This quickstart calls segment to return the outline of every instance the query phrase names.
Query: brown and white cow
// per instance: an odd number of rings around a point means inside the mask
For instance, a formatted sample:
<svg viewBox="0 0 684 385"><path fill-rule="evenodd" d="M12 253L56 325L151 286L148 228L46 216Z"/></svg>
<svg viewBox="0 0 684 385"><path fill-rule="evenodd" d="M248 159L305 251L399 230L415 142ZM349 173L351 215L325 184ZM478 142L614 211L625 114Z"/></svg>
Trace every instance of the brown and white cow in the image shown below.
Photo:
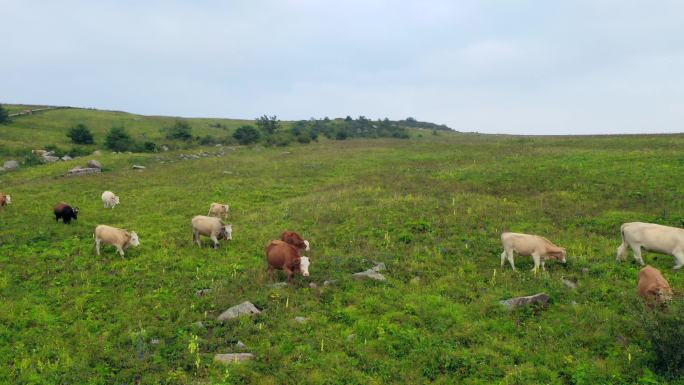
<svg viewBox="0 0 684 385"><path fill-rule="evenodd" d="M301 250L310 251L309 242L301 237L298 233L291 231L284 231L281 235L281 240L291 245L292 245Z"/></svg>
<svg viewBox="0 0 684 385"><path fill-rule="evenodd" d="M649 306L653 307L654 304L661 304L672 299L673 294L669 284L658 269L648 265L641 269L639 273L638 290L639 294Z"/></svg>
<svg viewBox="0 0 684 385"><path fill-rule="evenodd" d="M225 219L228 217L229 209L229 204L211 203L208 215L209 216Z"/></svg>
<svg viewBox="0 0 684 385"><path fill-rule="evenodd" d="M514 261L514 251L521 255L532 256L534 263L533 271L537 271L540 265L545 272L545 259L559 259L562 263L566 263L566 250L555 245L547 239L541 236L517 233L506 232L501 235L501 239L504 249L501 255L501 267L503 267L507 259L513 270L515 270Z"/></svg>
<svg viewBox="0 0 684 385"><path fill-rule="evenodd" d="M268 265L269 280L273 281L273 275L274 269L286 271L288 278L288 282L292 282L292 278L295 273L299 272L304 276L309 276L308 268L310 264L309 258L305 256L300 256L299 252L297 248L283 241L277 240L273 240L266 248L266 254Z"/></svg>
<svg viewBox="0 0 684 385"><path fill-rule="evenodd" d="M1 209L8 205L12 203L10 195L0 192L0 209Z"/></svg>
<svg viewBox="0 0 684 385"><path fill-rule="evenodd" d="M671 255L675 257L676 262L673 268L676 270L684 266L684 229L649 223L635 222L626 223L621 226L621 232L623 241L617 250L616 260L619 261L623 259L627 253L628 245L632 250L636 261L643 267L644 263L641 253L641 248L648 250Z"/></svg>
<svg viewBox="0 0 684 385"><path fill-rule="evenodd" d="M113 245L121 256L124 257L124 251L131 246L138 247L140 244L138 236L136 232L132 232L125 229L122 229L105 225L98 225L95 230L95 242L97 255L100 255L100 248L101 244L106 244Z"/></svg>

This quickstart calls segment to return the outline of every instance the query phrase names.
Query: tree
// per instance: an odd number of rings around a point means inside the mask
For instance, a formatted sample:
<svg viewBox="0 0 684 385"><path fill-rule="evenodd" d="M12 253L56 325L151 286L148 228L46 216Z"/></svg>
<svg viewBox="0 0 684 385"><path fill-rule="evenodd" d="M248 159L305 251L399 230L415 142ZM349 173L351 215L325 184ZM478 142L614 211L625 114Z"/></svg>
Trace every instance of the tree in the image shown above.
<svg viewBox="0 0 684 385"><path fill-rule="evenodd" d="M134 146L134 142L130 135L126 131L123 127L112 127L108 133L105 139L105 146L111 150L120 152L129 150Z"/></svg>
<svg viewBox="0 0 684 385"><path fill-rule="evenodd" d="M280 122L275 115L270 117L266 115L264 115L256 119L256 125L260 128L262 132L266 133L268 135L272 135L277 131L280 126Z"/></svg>
<svg viewBox="0 0 684 385"><path fill-rule="evenodd" d="M260 132L252 126L248 125L245 125L240 127L233 133L233 137L242 145L247 145L252 143L256 143L260 138Z"/></svg>
<svg viewBox="0 0 684 385"><path fill-rule="evenodd" d="M7 111L1 104L0 107L0 124L6 124L10 122L11 120Z"/></svg>
<svg viewBox="0 0 684 385"><path fill-rule="evenodd" d="M67 135L72 141L73 143L78 144L93 144L94 142L93 136L91 132L88 127L81 123L80 123L70 129Z"/></svg>
<svg viewBox="0 0 684 385"><path fill-rule="evenodd" d="M167 133L166 138L174 140L179 140L188 141L192 140L192 128L187 122L183 121L177 120L173 126L166 129Z"/></svg>

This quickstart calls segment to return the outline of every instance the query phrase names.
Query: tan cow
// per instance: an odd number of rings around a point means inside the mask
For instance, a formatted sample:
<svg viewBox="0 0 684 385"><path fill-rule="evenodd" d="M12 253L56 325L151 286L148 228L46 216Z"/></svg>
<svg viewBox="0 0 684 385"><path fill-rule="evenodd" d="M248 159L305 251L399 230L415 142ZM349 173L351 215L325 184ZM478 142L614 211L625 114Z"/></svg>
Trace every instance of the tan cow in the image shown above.
<svg viewBox="0 0 684 385"><path fill-rule="evenodd" d="M131 246L138 247L140 243L137 233L122 229L105 225L98 225L95 230L95 240L97 255L100 255L100 244L106 244L113 245L117 249L119 254L124 258L124 251Z"/></svg>
<svg viewBox="0 0 684 385"><path fill-rule="evenodd" d="M8 205L12 203L10 195L0 192L0 209L1 209Z"/></svg>
<svg viewBox="0 0 684 385"><path fill-rule="evenodd" d="M515 270L514 261L514 251L521 255L532 256L534 263L533 271L537 271L540 265L545 272L545 259L554 259L559 260L563 263L566 263L566 250L555 245L547 239L541 236L517 233L504 232L501 236L501 239L504 249L501 255L501 267L503 267L507 259L513 270Z"/></svg>
<svg viewBox="0 0 684 385"><path fill-rule="evenodd" d="M218 240L223 239L228 240L232 240L232 225L228 224L226 225L223 221L218 218L198 215L192 218L193 238L193 242L195 242L201 247L200 235L208 236L214 242L214 248L218 248L219 244Z"/></svg>
<svg viewBox="0 0 684 385"><path fill-rule="evenodd" d="M651 266L647 265L639 272L638 290L639 294L649 306L653 307L654 304L661 304L672 299L672 290L666 279L664 278L659 270Z"/></svg>
<svg viewBox="0 0 684 385"><path fill-rule="evenodd" d="M223 219L225 219L228 217L229 209L229 205L227 204L211 203L210 208L208 214L208 216L215 217Z"/></svg>
<svg viewBox="0 0 684 385"><path fill-rule="evenodd" d="M649 223L635 222L622 224L621 229L623 243L618 247L617 252L616 260L619 261L623 259L627 253L628 246L632 249L636 261L643 267L644 263L641 253L641 248L648 250L671 255L675 257L676 262L673 268L677 270L684 266L684 229L672 227Z"/></svg>

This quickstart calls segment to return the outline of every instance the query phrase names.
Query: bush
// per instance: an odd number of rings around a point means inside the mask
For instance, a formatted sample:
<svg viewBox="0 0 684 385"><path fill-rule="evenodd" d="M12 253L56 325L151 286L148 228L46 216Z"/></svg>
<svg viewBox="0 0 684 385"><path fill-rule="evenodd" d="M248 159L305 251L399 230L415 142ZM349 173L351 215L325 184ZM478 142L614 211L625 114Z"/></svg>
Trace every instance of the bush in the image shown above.
<svg viewBox="0 0 684 385"><path fill-rule="evenodd" d="M200 144L205 146L219 143L219 141L217 139L210 135L206 135L206 136L200 138L199 141Z"/></svg>
<svg viewBox="0 0 684 385"><path fill-rule="evenodd" d="M11 122L8 111L1 105L0 106L0 124L6 124Z"/></svg>
<svg viewBox="0 0 684 385"><path fill-rule="evenodd" d="M105 146L112 151L116 151L120 152L125 151L129 151L134 148L134 142L131 137L123 127L112 127L108 133L105 139Z"/></svg>
<svg viewBox="0 0 684 385"><path fill-rule="evenodd" d="M75 146L73 146L66 154L73 158L74 157L85 156L91 154L91 151L87 148Z"/></svg>
<svg viewBox="0 0 684 385"><path fill-rule="evenodd" d="M296 138L298 142L303 144L307 144L311 142L311 138L309 136L303 135L298 135L300 136L296 136Z"/></svg>
<svg viewBox="0 0 684 385"><path fill-rule="evenodd" d="M335 139L339 140L343 140L347 139L348 135L346 131L341 131L341 130L336 132Z"/></svg>
<svg viewBox="0 0 684 385"><path fill-rule="evenodd" d="M250 144L255 143L260 139L260 135L259 131L252 126L246 125L238 128L233 134L233 138L237 140L241 145L246 145Z"/></svg>
<svg viewBox="0 0 684 385"><path fill-rule="evenodd" d="M268 135L271 135L277 132L280 127L280 122L275 115L270 117L266 115L264 115L256 119L256 124L261 130L263 132Z"/></svg>
<svg viewBox="0 0 684 385"><path fill-rule="evenodd" d="M173 126L166 128L167 134L167 139L177 140L190 141L193 139L192 134L192 128L187 122L183 121L177 120Z"/></svg>
<svg viewBox="0 0 684 385"><path fill-rule="evenodd" d="M61 157L67 154L67 152L63 149L55 145L51 144L45 146L44 149L49 152L53 152L54 156Z"/></svg>
<svg viewBox="0 0 684 385"><path fill-rule="evenodd" d="M672 378L678 377L684 374L684 340L684 300L681 298L676 298L670 302L666 308L661 306L654 309L644 306L641 315L641 324L648 340L653 353L652 364L654 371L662 375Z"/></svg>
<svg viewBox="0 0 684 385"><path fill-rule="evenodd" d="M156 143L149 141L145 141L142 146L141 151L146 152L157 152L158 150Z"/></svg>
<svg viewBox="0 0 684 385"><path fill-rule="evenodd" d="M93 144L94 142L93 136L91 132L88 127L80 123L70 129L67 135L73 143L78 144Z"/></svg>

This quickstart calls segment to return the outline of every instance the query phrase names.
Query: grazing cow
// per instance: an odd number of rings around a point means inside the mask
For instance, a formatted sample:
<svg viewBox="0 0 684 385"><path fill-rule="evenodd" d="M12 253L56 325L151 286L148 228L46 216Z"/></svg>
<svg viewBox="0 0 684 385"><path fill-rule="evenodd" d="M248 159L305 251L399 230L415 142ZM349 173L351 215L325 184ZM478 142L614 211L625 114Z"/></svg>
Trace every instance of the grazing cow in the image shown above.
<svg viewBox="0 0 684 385"><path fill-rule="evenodd" d="M303 239L298 233L290 231L284 231L281 235L281 240L291 245L292 245L301 250L309 251L310 249L308 241Z"/></svg>
<svg viewBox="0 0 684 385"><path fill-rule="evenodd" d="M193 242L195 242L201 247L200 235L202 235L210 237L214 244L214 248L218 248L219 244L218 240L223 239L228 240L232 239L232 224L226 224L218 218L198 215L192 218L193 238Z"/></svg>
<svg viewBox="0 0 684 385"><path fill-rule="evenodd" d="M114 207L120 203L119 198L119 197L114 194L114 193L110 191L107 191L103 192L102 197L101 197L103 202L104 208L110 208L114 209Z"/></svg>
<svg viewBox="0 0 684 385"><path fill-rule="evenodd" d="M507 259L514 271L515 269L513 255L516 251L519 255L532 256L534 261L534 266L533 271L537 271L540 265L545 272L545 259L554 259L559 260L563 263L566 263L566 250L555 245L547 239L541 236L506 232L501 235L501 239L504 249L501 255L501 267L503 267Z"/></svg>
<svg viewBox="0 0 684 385"><path fill-rule="evenodd" d="M208 215L209 216L225 219L228 217L229 209L229 205L225 204L213 203L211 203Z"/></svg>
<svg viewBox="0 0 684 385"><path fill-rule="evenodd" d="M656 304L661 304L672 299L672 291L666 279L664 278L659 270L651 266L647 265L640 270L639 275L638 289L639 294L650 307L652 307Z"/></svg>
<svg viewBox="0 0 684 385"><path fill-rule="evenodd" d="M54 213L56 222L58 222L60 218L62 219L64 224L70 224L72 219L77 220L77 214L80 212L78 207L73 208L65 202L59 202L54 208Z"/></svg>
<svg viewBox="0 0 684 385"><path fill-rule="evenodd" d="M616 260L619 261L623 259L627 253L628 246L632 249L636 261L643 267L644 263L641 253L641 248L648 250L671 255L675 257L676 262L673 268L677 270L684 266L684 229L648 223L636 222L626 223L621 226L621 232L623 241L617 250Z"/></svg>
<svg viewBox="0 0 684 385"><path fill-rule="evenodd" d="M124 258L124 251L131 246L138 247L140 244L137 233L126 230L105 225L98 225L95 229L95 242L97 255L100 255L100 244L109 244L117 248L119 254Z"/></svg>
<svg viewBox="0 0 684 385"><path fill-rule="evenodd" d="M266 254L268 265L268 272L270 280L273 281L273 273L274 269L283 270L288 274L288 282L292 282L292 277L296 272L300 272L304 276L309 276L308 268L310 264L308 257L304 256L300 256L299 252L297 248L283 241L275 240L266 247Z"/></svg>
<svg viewBox="0 0 684 385"><path fill-rule="evenodd" d="M7 194L0 192L0 208L3 208L8 205L12 203L11 200L11 196Z"/></svg>

